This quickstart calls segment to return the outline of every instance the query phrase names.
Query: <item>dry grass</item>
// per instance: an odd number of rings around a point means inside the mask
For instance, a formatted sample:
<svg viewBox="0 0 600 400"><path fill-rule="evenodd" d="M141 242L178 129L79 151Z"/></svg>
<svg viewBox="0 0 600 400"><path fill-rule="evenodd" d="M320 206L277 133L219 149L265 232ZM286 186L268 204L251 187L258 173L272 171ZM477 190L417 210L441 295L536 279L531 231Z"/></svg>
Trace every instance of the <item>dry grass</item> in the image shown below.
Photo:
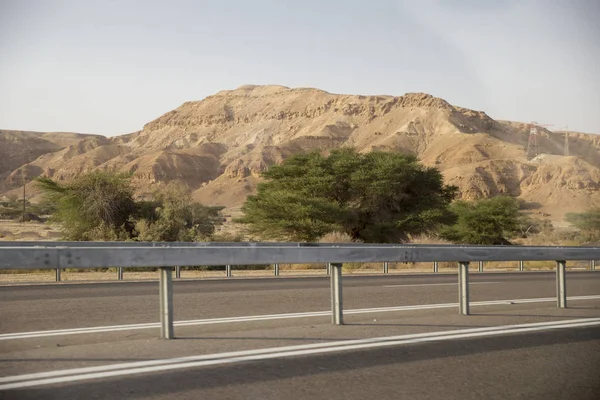
<svg viewBox="0 0 600 400"><path fill-rule="evenodd" d="M406 244L449 244L447 245L454 244L451 242L433 235L427 234L421 234L417 235L409 235L409 239Z"/></svg>
<svg viewBox="0 0 600 400"><path fill-rule="evenodd" d="M337 231L328 233L319 239L319 243L360 243L360 240L356 240L346 233Z"/></svg>
<svg viewBox="0 0 600 400"><path fill-rule="evenodd" d="M575 229L563 228L558 228L552 230L544 231L538 234L528 236L527 238L519 238L513 241L521 245L525 245L534 246L538 245L543 246L577 246L585 244L585 241Z"/></svg>

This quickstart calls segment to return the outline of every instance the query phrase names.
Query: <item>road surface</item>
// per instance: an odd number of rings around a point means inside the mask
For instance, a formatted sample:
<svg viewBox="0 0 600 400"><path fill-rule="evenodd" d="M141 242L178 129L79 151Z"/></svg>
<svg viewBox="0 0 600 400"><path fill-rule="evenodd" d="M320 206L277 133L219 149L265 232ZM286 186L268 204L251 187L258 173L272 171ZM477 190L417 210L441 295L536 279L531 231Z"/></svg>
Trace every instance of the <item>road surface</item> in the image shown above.
<svg viewBox="0 0 600 400"><path fill-rule="evenodd" d="M418 399L483 398L596 399L600 389L600 274L595 272L568 272L569 309L556 309L555 273L471 273L472 316L458 316L456 275L364 276L344 276L345 327L330 325L328 278L285 278L175 281L176 341L157 340L158 286L156 282L131 283L69 284L0 287L0 398L75 398L236 399L325 398L329 399L402 398ZM97 329L83 333L72 330L87 327ZM39 376L17 378L25 373ZM176 357L193 357L183 362Z"/></svg>

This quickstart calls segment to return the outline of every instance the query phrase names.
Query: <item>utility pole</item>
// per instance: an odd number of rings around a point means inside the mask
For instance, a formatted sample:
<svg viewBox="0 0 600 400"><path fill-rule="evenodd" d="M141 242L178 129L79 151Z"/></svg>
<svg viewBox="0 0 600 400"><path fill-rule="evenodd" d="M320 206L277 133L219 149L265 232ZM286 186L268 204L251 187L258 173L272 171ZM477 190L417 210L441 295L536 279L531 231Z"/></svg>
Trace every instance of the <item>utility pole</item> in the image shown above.
<svg viewBox="0 0 600 400"><path fill-rule="evenodd" d="M26 203L26 182L25 171L23 168L22 173L23 193L23 200L22 198L23 203L22 218L22 223L25 223Z"/></svg>
<svg viewBox="0 0 600 400"><path fill-rule="evenodd" d="M26 181L27 168L30 161L31 150L32 149L28 146L25 153L24 152L25 161L21 171L23 187L23 197L22 202L23 200L22 209L22 223L25 223L26 203L26 187L27 179Z"/></svg>

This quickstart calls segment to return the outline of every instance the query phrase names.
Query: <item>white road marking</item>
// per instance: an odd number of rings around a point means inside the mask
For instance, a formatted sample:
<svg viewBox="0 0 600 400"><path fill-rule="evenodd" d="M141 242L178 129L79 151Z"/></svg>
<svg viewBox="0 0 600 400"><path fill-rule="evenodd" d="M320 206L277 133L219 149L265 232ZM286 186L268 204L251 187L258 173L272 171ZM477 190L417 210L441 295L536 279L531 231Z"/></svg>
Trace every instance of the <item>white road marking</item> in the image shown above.
<svg viewBox="0 0 600 400"><path fill-rule="evenodd" d="M111 332L160 328L160 323L135 324L66 329L0 334L0 341L7 340L24 339L78 334ZM189 326L260 321L330 316L332 311L323 311L279 314L247 316L178 321L174 321L174 326ZM420 310L429 309L438 309L458 307L458 303L441 303L439 304L432 304L374 308L354 309L344 310L345 315L357 314ZM550 302L556 302L556 297L549 298L538 298L471 302L469 306L483 306ZM588 296L578 296L568 297L568 301L600 299L600 295L592 295Z"/></svg>
<svg viewBox="0 0 600 400"><path fill-rule="evenodd" d="M0 378L0 390L24 388L52 384L74 382L95 379L174 370L197 367L297 356L394 346L409 344L521 333L548 330L600 326L600 318L585 318L580 319L479 328L475 328L365 339L337 341L332 342L242 351L156 360L125 363L91 367L70 369L12 376Z"/></svg>
<svg viewBox="0 0 600 400"><path fill-rule="evenodd" d="M438 286L455 286L459 284L457 283L441 283L437 284L411 284L389 285L384 285L383 287L387 288L402 287L417 287ZM484 284L495 284L502 283L504 282L500 282L494 281L496 282L469 282L469 285Z"/></svg>

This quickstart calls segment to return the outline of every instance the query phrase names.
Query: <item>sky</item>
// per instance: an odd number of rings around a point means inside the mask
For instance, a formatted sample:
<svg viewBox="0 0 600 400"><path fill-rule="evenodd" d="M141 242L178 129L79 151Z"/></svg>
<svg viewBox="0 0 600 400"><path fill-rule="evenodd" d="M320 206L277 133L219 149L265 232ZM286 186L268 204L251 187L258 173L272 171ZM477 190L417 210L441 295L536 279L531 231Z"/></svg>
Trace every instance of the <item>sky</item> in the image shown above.
<svg viewBox="0 0 600 400"><path fill-rule="evenodd" d="M600 0L413 0L205 0L0 0L0 129L94 133L110 136L142 130L143 125L187 101L200 100L223 89L234 89L245 84L275 84L293 87L314 87L334 93L401 95L408 92L425 92L443 98L455 105L484 111L493 118L554 125L549 129L563 129L600 134Z"/></svg>

